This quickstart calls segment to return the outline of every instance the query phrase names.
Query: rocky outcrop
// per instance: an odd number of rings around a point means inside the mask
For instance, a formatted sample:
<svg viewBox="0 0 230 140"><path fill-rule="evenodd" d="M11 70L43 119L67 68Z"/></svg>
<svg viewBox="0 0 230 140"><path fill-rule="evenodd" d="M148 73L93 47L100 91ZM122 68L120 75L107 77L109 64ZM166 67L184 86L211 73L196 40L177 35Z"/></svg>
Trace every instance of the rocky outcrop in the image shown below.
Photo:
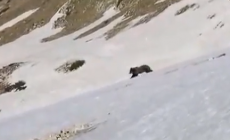
<svg viewBox="0 0 230 140"><path fill-rule="evenodd" d="M9 4L10 0L0 0L0 15L1 15L7 11L10 7Z"/></svg>
<svg viewBox="0 0 230 140"><path fill-rule="evenodd" d="M59 13L67 16L70 14L75 7L74 3L73 5L73 0L69 0L61 9L60 7Z"/></svg>
<svg viewBox="0 0 230 140"><path fill-rule="evenodd" d="M0 95L5 93L13 91L13 90L18 91L26 89L26 83L23 81L19 81L13 84L12 85L9 81L9 76L17 69L23 64L24 64L24 62L21 62L17 63L12 63L8 65L1 68L0 71Z"/></svg>
<svg viewBox="0 0 230 140"><path fill-rule="evenodd" d="M67 23L66 17L71 14L71 13L75 7L75 5L71 2L74 0L69 0L61 9L60 7L59 13L62 14L63 14L63 16L56 19L58 20L54 21L53 25L53 29L59 28L63 28L66 27L68 22Z"/></svg>
<svg viewBox="0 0 230 140"><path fill-rule="evenodd" d="M26 28L24 31L24 33L28 33L34 30L35 29L42 27L45 23L45 21L43 20L40 21L35 23L33 23L31 28ZM27 20L22 21L26 24L27 22Z"/></svg>
<svg viewBox="0 0 230 140"><path fill-rule="evenodd" d="M15 63L12 63L6 66L3 66L0 70L0 82L5 80L8 79L11 74L22 65L25 63L23 62L19 62Z"/></svg>
<svg viewBox="0 0 230 140"><path fill-rule="evenodd" d="M59 28L62 28L66 26L67 24L67 20L66 22L65 16L61 16L63 17L59 17L55 22L54 20L53 29Z"/></svg>
<svg viewBox="0 0 230 140"><path fill-rule="evenodd" d="M85 64L85 60L75 60L73 61L69 61L59 67L55 69L55 71L60 72L66 73L77 70L77 69L81 67Z"/></svg>
<svg viewBox="0 0 230 140"><path fill-rule="evenodd" d="M62 130L59 131L61 132L54 133L39 139L37 138L32 139L34 140L69 140L76 136L79 136L88 132L90 132L96 129L99 124L95 124L87 123L85 124L83 124L79 126L80 125L74 125Z"/></svg>

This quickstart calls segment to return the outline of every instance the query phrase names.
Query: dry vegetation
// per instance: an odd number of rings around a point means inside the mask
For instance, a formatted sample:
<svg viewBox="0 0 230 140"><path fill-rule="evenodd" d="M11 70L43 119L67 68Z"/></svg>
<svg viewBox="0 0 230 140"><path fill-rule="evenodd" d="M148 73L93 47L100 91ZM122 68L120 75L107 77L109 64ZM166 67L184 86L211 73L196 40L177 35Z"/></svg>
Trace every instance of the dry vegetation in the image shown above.
<svg viewBox="0 0 230 140"><path fill-rule="evenodd" d="M118 24L111 30L110 30L106 33L105 34L106 39L110 39L118 33L123 29L128 26L128 23L139 16L144 16L142 15L151 14L147 16L146 16L144 20L143 20L134 26L136 26L149 21L155 16L156 16L163 11L169 6L181 0L167 0L161 3L156 4L157 0L147 0L143 1L139 0L119 0L117 3L117 0L98 0L90 1L90 2L86 0L84 1L76 0L72 2L74 3L75 1L75 5L79 8L73 10L71 14L66 18L67 22L67 25L65 29L61 32L57 33L57 34L47 38L45 38L45 41L50 41L58 38L64 35L67 35L76 31L88 25L97 19L99 19L106 10L112 6L116 5L121 12L95 27L83 33L75 38L73 39L75 40L86 36L106 26L113 21L123 15L125 16L125 20Z"/></svg>
<svg viewBox="0 0 230 140"><path fill-rule="evenodd" d="M55 69L55 71L60 72L66 73L74 71L81 67L85 64L85 60L71 60L73 61L69 61L67 62Z"/></svg>
<svg viewBox="0 0 230 140"><path fill-rule="evenodd" d="M105 35L106 35L106 39L109 39L113 37L122 30L126 27L127 27L129 22L138 17L141 16L147 15L145 18L133 26L136 26L145 23L149 21L154 17L161 13L162 12L169 6L181 0L166 0L163 2L156 4L157 0L143 0L145 1L139 0L134 0L136 1L130 0L123 0L120 5L122 6L119 8L124 14L126 18L127 19L118 24L111 30L108 31ZM150 14L148 15L146 14Z"/></svg>
<svg viewBox="0 0 230 140"><path fill-rule="evenodd" d="M65 28L60 32L54 35L43 39L43 42L45 42L53 40L58 38L72 33L88 25L101 17L102 17L102 15L109 7L113 5L115 0L71 0L70 5L75 5L75 7L66 17L67 24Z"/></svg>
<svg viewBox="0 0 230 140"><path fill-rule="evenodd" d="M0 71L0 95L5 93L13 91L13 90L18 91L26 89L26 83L23 81L19 81L13 84L9 83L9 78L12 73L20 67L26 63L22 62L18 62L16 63L12 63L8 65L1 68Z"/></svg>
<svg viewBox="0 0 230 140"><path fill-rule="evenodd" d="M140 16L147 15L146 17L135 25L136 26L149 21L155 16L156 16L166 9L167 7L181 0L166 0L160 3L156 3L157 0L97 0L35 0L21 0L19 1L13 1L9 3L10 7L3 15L1 15L0 25L14 18L31 9L41 8L32 15L25 19L19 22L13 26L4 30L5 31L0 32L0 45L13 41L23 35L28 33L34 29L42 26L47 23L50 19L64 3L69 2L68 6L69 10L64 17L59 18L55 23L55 27L65 27L62 31L54 35L45 38L41 41L44 42L51 41L72 33L88 25L101 17L104 12L108 9L115 5L119 7L116 7L122 12L112 17L106 21L95 27L76 37L76 39L86 36L106 26L113 21L123 15L126 17L125 20L115 26L115 27L104 34L106 39L110 39L126 27L130 21ZM57 22L60 22L60 26L56 24L58 24Z"/></svg>

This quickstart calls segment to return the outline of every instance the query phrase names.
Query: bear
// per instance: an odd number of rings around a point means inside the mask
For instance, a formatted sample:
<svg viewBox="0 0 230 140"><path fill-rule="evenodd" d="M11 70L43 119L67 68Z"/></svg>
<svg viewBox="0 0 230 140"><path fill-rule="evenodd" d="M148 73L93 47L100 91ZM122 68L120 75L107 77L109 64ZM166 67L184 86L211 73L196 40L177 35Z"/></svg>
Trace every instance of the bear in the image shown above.
<svg viewBox="0 0 230 140"><path fill-rule="evenodd" d="M144 64L145 65L142 65L138 67L131 67L130 70L129 74L132 74L131 78L133 78L137 76L139 76L137 75L145 72L146 73L152 72L152 70L149 66Z"/></svg>

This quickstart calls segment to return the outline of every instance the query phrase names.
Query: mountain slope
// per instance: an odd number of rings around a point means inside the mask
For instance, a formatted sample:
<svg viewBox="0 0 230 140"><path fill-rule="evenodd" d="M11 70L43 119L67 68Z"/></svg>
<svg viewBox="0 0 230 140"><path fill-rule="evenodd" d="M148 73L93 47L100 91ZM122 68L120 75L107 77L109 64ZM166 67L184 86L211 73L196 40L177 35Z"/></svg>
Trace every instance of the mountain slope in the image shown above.
<svg viewBox="0 0 230 140"><path fill-rule="evenodd" d="M114 27L124 21L126 16L122 14L112 20L108 20L122 12L111 7L107 7L100 17L89 25L61 38L55 40L41 43L41 40L45 38L61 32L63 28L52 29L56 20L64 15L62 12L56 11L67 1L57 1L59 6L52 8L53 5L46 5L53 10L42 25L21 37L0 47L0 66L2 67L17 62L24 62L26 63L6 78L10 83L14 83L20 80L24 80L27 86L26 90L8 93L0 95L0 108L2 111L0 114L0 120L18 114L37 108L43 107L74 96L82 93L85 91L92 90L118 82L129 79L130 75L128 74L130 67L146 64L150 65L155 72L163 68L189 60L205 54L229 47L229 21L230 3L226 0L184 0L169 6L156 16L152 17L150 12L151 20L147 20L149 15L145 13L141 16L137 15L137 18L131 20L125 28L115 36L107 40L105 34L114 29ZM85 60L85 64L77 70L70 73L58 73L56 70L66 62L71 60ZM7 33L7 36L11 34L10 30L19 25L24 25L23 21L14 26L1 31ZM37 19L34 15L37 11L29 17ZM27 21L32 25L34 20ZM100 25L107 22L105 27ZM38 6L31 8L33 9L40 8ZM149 21L146 23L142 21ZM139 24L140 22L145 24Z"/></svg>
<svg viewBox="0 0 230 140"><path fill-rule="evenodd" d="M76 136L76 140L81 139L87 140L93 139L132 140L136 139L140 140L153 139L151 140L178 139L195 140L199 139L206 140L226 140L230 137L229 128L229 109L230 97L228 93L229 89L228 82L230 78L229 67L230 49L222 51L226 53L226 56L218 58L215 57L223 53L212 54L186 63L182 65L154 73L146 74L134 79L121 82L112 86L71 98L50 106L35 110L0 121L0 138L10 140L22 140L42 137L52 132L58 132L64 128L74 124L79 124L92 122L92 124L102 122L92 131ZM215 58L211 60L211 57ZM46 140L41 138L40 140Z"/></svg>

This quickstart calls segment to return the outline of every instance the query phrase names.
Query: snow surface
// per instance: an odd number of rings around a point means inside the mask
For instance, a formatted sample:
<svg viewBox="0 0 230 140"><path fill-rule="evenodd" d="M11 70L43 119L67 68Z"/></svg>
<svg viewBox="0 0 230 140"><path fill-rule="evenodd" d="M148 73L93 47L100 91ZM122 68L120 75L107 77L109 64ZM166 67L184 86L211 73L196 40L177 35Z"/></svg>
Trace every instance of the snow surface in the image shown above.
<svg viewBox="0 0 230 140"><path fill-rule="evenodd" d="M158 0L158 1L154 3L157 4L164 2L166 0Z"/></svg>
<svg viewBox="0 0 230 140"><path fill-rule="evenodd" d="M25 140L46 135L73 124L81 124L89 122L97 123L102 122L95 130L81 135L71 140L90 140L94 139L103 140L109 139L110 140L228 140L230 136L230 126L229 122L230 116L230 97L229 93L230 87L228 86L230 78L229 67L230 49L222 51L228 54L215 60L203 62L212 56L218 56L221 52L190 61L175 67L161 71L145 74L131 80L124 81L116 84L96 91L83 94L47 107L35 110L4 120L0 121L0 138L10 140ZM179 70L168 72L176 68Z"/></svg>
<svg viewBox="0 0 230 140"><path fill-rule="evenodd" d="M40 43L41 39L56 33L62 29L52 30L52 25L55 19L60 16L57 12L47 25L37 29L27 35L25 35L13 42L0 47L0 56L5 59L0 59L0 67L16 61L28 61L32 64L23 67L13 73L11 80L13 82L20 80L26 80L28 88L24 91L1 95L0 98L0 108L3 110L0 115L0 120L27 111L53 104L59 101L67 99L85 92L121 81L129 79L130 75L128 73L130 67L145 64L150 65L154 71L173 65L222 49L229 47L230 25L230 4L228 0L184 0L171 6L158 16L154 18L149 22L123 31L118 35L107 41L101 36L115 25L123 20L123 16L105 27L92 34L77 40L72 40L82 33L108 19L117 13L113 7L106 12L103 17L90 25L72 34L54 41L44 43ZM69 74L60 74L55 72L54 69L71 59L82 59L86 60L86 64L78 70ZM190 9L181 15L175 16L177 11L188 4L192 4L197 2L199 9ZM217 15L210 20L208 17L213 14ZM224 23L222 29L218 26L220 22ZM91 39L91 42L86 42Z"/></svg>
<svg viewBox="0 0 230 140"><path fill-rule="evenodd" d="M22 14L14 19L13 19L6 23L0 26L0 31L4 30L5 29L14 25L20 21L28 17L38 10L40 8L35 8L37 9L30 10Z"/></svg>

